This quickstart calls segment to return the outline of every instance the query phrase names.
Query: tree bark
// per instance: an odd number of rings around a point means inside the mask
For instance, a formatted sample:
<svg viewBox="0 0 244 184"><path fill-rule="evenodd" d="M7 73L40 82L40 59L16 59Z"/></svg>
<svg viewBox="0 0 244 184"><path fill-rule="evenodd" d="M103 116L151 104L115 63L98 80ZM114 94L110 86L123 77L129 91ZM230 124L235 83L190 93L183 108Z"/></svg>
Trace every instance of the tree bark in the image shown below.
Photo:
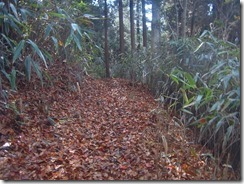
<svg viewBox="0 0 244 184"><path fill-rule="evenodd" d="M137 19L136 25L137 29L136 27L137 31L137 34L136 32L137 36L137 45L138 43L137 49L140 49L141 42L140 27L140 0L137 0L136 10L137 14L137 17L136 21Z"/></svg>
<svg viewBox="0 0 244 184"><path fill-rule="evenodd" d="M177 0L174 1L175 5L176 17L176 40L178 40L179 36L179 9Z"/></svg>
<svg viewBox="0 0 244 184"><path fill-rule="evenodd" d="M183 12L182 27L182 38L185 39L186 38L187 26L187 6L188 0L183 0Z"/></svg>
<svg viewBox="0 0 244 184"><path fill-rule="evenodd" d="M119 27L120 43L120 54L123 54L125 50L124 35L124 31L123 16L123 5L122 0L119 0Z"/></svg>
<svg viewBox="0 0 244 184"><path fill-rule="evenodd" d="M160 4L161 6L160 0L152 0L152 25L151 23L152 28L151 43L151 47L153 55L157 55L160 47L161 39L161 31L160 14Z"/></svg>
<svg viewBox="0 0 244 184"><path fill-rule="evenodd" d="M147 32L146 17L145 2L145 0L142 0L142 15L143 29L143 47L147 47Z"/></svg>
<svg viewBox="0 0 244 184"><path fill-rule="evenodd" d="M130 0L130 27L131 31L130 29L131 35L131 47L132 53L134 52L135 48L135 33L134 18L134 4L133 0Z"/></svg>
<svg viewBox="0 0 244 184"><path fill-rule="evenodd" d="M105 15L104 24L104 29L105 43L104 47L106 48L104 48L105 52L104 53L105 63L106 77L108 78L110 77L109 64L109 56L108 41L108 13L107 0L105 0L104 5L104 17Z"/></svg>
<svg viewBox="0 0 244 184"><path fill-rule="evenodd" d="M191 28L190 32L191 36L194 36L194 31L195 17L195 5L193 8L191 20Z"/></svg>

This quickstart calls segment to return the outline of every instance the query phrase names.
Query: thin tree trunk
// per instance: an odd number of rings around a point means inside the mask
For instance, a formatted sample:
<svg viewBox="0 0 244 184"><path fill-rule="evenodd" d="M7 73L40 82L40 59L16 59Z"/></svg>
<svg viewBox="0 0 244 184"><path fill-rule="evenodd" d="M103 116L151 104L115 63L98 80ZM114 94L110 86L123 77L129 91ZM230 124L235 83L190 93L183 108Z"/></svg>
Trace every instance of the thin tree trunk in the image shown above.
<svg viewBox="0 0 244 184"><path fill-rule="evenodd" d="M137 19L135 20L137 20L136 24L137 28L136 27L137 30L137 34L136 32L137 36L137 45L138 43L137 49L140 49L141 42L140 29L140 5L139 7L140 3L140 0L137 0L136 10L137 14Z"/></svg>
<svg viewBox="0 0 244 184"><path fill-rule="evenodd" d="M177 11L178 19L178 27L179 37L182 37L182 23L183 19L182 21L183 17L183 6L180 2L179 0L178 0L177 4L177 8L178 12Z"/></svg>
<svg viewBox="0 0 244 184"><path fill-rule="evenodd" d="M151 47L153 55L157 55L160 47L161 39L161 31L160 14L160 1L158 0L152 0L152 25L151 23L152 28L151 43Z"/></svg>
<svg viewBox="0 0 244 184"><path fill-rule="evenodd" d="M175 4L176 16L176 38L178 41L179 35L179 11L178 4L177 0L175 0Z"/></svg>
<svg viewBox="0 0 244 184"><path fill-rule="evenodd" d="M147 47L147 32L146 17L145 2L145 0L142 0L142 14L143 18L142 16L143 28L143 47Z"/></svg>
<svg viewBox="0 0 244 184"><path fill-rule="evenodd" d="M123 16L123 5L122 0L119 0L119 26L120 42L120 53L123 54L125 50L124 37L124 31Z"/></svg>
<svg viewBox="0 0 244 184"><path fill-rule="evenodd" d="M187 6L188 0L183 0L183 13L182 28L182 36L184 40L186 38L187 24Z"/></svg>
<svg viewBox="0 0 244 184"><path fill-rule="evenodd" d="M134 4L133 0L130 0L130 26L131 32L130 30L131 34L131 47L132 53L134 52L135 48L135 33L134 18Z"/></svg>
<svg viewBox="0 0 244 184"><path fill-rule="evenodd" d="M190 32L191 36L194 36L194 31L195 17L195 7L193 11L192 10L191 24L191 28Z"/></svg>
<svg viewBox="0 0 244 184"><path fill-rule="evenodd" d="M192 13L191 22L190 35L193 36L194 36L195 32L194 28L195 22L195 15L196 9L198 2L199 1L195 1L194 3L193 1L193 6Z"/></svg>
<svg viewBox="0 0 244 184"><path fill-rule="evenodd" d="M104 21L104 30L105 42L105 46L104 51L105 49L104 55L105 61L106 77L108 78L110 77L109 64L109 56L108 41L108 15L107 0L105 0L104 7L104 14L105 18Z"/></svg>

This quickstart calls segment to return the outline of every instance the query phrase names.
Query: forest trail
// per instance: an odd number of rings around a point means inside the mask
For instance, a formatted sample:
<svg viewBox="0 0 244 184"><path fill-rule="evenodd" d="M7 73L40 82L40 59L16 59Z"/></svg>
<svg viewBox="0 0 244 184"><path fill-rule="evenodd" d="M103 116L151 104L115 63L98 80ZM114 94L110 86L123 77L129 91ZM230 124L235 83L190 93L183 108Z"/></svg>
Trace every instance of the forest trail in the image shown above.
<svg viewBox="0 0 244 184"><path fill-rule="evenodd" d="M157 103L145 88L140 85L131 86L129 82L123 79L95 79L85 76L78 87L75 78L71 76L65 67L54 66L49 70L52 75L53 83L46 87L23 86L14 96L10 96L10 100L14 105L16 118L13 118L13 110L7 110L2 116L0 160L0 179L7 180L210 180L213 173L214 164L204 156L211 152L204 149L199 145L195 145L189 138L193 135L190 130L175 122L165 109L159 108Z"/></svg>

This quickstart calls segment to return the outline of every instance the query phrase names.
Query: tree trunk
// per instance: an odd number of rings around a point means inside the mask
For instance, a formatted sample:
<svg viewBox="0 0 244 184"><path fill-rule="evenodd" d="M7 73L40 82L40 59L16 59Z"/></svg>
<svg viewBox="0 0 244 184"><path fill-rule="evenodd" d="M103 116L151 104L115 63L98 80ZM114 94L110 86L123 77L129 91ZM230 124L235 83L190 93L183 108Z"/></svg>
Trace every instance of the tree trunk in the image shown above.
<svg viewBox="0 0 244 184"><path fill-rule="evenodd" d="M178 13L177 11L178 21L178 29L179 37L183 36L182 35L182 23L183 19L182 21L183 17L183 7L179 1L179 0L177 2L177 7Z"/></svg>
<svg viewBox="0 0 244 184"><path fill-rule="evenodd" d="M151 23L152 29L151 42L151 46L152 52L154 56L157 55L160 47L161 39L161 31L160 14L160 4L161 4L159 0L152 0L152 25Z"/></svg>
<svg viewBox="0 0 244 184"><path fill-rule="evenodd" d="M174 1L175 5L176 17L176 40L178 40L179 36L179 9L177 0Z"/></svg>
<svg viewBox="0 0 244 184"><path fill-rule="evenodd" d="M138 43L137 49L140 49L141 40L140 31L140 0L137 0L136 10L137 14L137 20L136 24L137 28L137 34L136 32L137 36L137 45Z"/></svg>
<svg viewBox="0 0 244 184"><path fill-rule="evenodd" d="M123 16L123 5L122 0L119 0L119 26L120 42L120 54L123 54L125 50L124 35L124 31Z"/></svg>
<svg viewBox="0 0 244 184"><path fill-rule="evenodd" d="M106 77L108 78L110 77L109 64L109 57L108 42L108 15L107 0L105 0L104 7L104 15L105 17L104 22L104 30L105 42L104 51L105 49L104 55L105 61Z"/></svg>
<svg viewBox="0 0 244 184"><path fill-rule="evenodd" d="M190 32L191 36L194 36L194 30L195 16L195 6L192 12L191 23L191 28Z"/></svg>
<svg viewBox="0 0 244 184"><path fill-rule="evenodd" d="M198 0L196 0L193 2L192 9L192 13L191 22L190 35L193 36L195 35L195 28L194 30L195 26L195 18L196 8L198 4Z"/></svg>
<svg viewBox="0 0 244 184"><path fill-rule="evenodd" d="M147 47L147 32L146 17L145 2L145 0L142 0L142 14L143 18L142 16L143 28L143 47Z"/></svg>
<svg viewBox="0 0 244 184"><path fill-rule="evenodd" d="M187 24L187 4L188 0L183 0L183 12L182 27L182 38L185 39L186 38Z"/></svg>
<svg viewBox="0 0 244 184"><path fill-rule="evenodd" d="M130 0L130 27L131 31L130 29L131 35L131 47L132 53L134 52L135 48L135 33L134 18L134 4L133 0Z"/></svg>

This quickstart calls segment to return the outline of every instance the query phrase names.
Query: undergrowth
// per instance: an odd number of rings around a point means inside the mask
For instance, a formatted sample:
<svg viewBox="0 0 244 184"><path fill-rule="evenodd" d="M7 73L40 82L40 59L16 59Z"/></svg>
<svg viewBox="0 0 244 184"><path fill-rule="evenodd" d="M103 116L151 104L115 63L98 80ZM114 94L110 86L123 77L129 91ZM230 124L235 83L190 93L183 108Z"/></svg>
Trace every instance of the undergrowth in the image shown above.
<svg viewBox="0 0 244 184"><path fill-rule="evenodd" d="M238 46L232 43L217 39L208 31L204 31L199 38L188 38L184 40L172 41L167 41L162 44L162 54L153 58L148 49L140 50L135 54L125 57L114 64L112 68L112 72L115 77L123 77L135 82L140 82L149 87L151 91L162 105L168 107L169 112L174 112L176 121L181 122L186 127L191 127L195 132L194 141L210 148L213 150L213 155L216 159L216 168L221 165L236 170L240 169L240 50Z"/></svg>

